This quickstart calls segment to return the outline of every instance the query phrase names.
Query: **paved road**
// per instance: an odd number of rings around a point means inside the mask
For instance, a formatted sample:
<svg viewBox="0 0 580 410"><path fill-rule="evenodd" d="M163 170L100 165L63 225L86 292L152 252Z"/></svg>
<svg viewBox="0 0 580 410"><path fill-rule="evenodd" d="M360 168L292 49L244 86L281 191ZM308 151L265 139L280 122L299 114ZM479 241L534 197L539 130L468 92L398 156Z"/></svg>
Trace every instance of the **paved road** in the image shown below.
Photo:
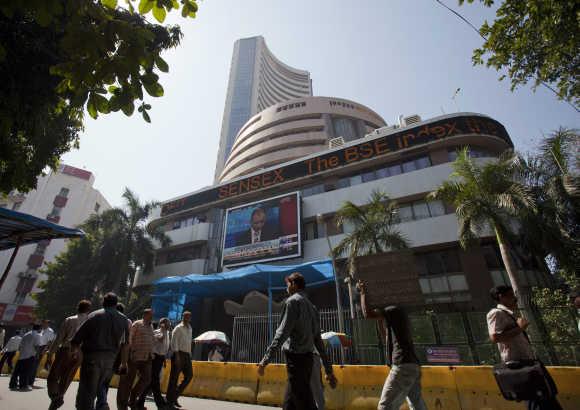
<svg viewBox="0 0 580 410"><path fill-rule="evenodd" d="M37 379L36 383L42 387L29 392L10 391L8 387L9 377L3 374L0 378L0 410L39 410L48 409L49 401L46 390L46 382L42 379ZM261 410L273 409L273 407L260 406L200 399L185 397L178 399L184 410L192 410L196 409L211 410ZM68 391L65 397L65 403L61 410L74 410L74 403L78 384L74 381ZM109 390L109 403L112 409L116 409L115 400L117 390L113 388ZM150 410L156 410L156 405L152 402L146 402L146 407Z"/></svg>

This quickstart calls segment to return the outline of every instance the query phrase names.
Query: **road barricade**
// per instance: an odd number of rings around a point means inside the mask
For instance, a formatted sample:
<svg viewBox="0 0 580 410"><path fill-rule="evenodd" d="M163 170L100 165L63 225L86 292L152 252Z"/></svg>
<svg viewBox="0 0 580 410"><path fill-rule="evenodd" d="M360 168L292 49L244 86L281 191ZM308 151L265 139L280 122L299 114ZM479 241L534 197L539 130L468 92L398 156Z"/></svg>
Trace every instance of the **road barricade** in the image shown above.
<svg viewBox="0 0 580 410"><path fill-rule="evenodd" d="M285 365L279 364L270 364L265 369L265 375L259 378L258 383L257 404L275 406L281 406L283 401L284 395L286 389L287 379L286 369Z"/></svg>

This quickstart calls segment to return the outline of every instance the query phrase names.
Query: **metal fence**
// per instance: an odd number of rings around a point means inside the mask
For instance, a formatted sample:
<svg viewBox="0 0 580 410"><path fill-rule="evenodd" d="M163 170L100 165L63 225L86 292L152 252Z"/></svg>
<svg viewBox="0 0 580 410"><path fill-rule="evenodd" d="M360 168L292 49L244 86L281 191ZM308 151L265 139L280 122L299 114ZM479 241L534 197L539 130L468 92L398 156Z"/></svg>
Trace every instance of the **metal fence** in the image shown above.
<svg viewBox="0 0 580 410"><path fill-rule="evenodd" d="M465 365L492 364L500 361L497 346L489 342L486 318L486 312L454 312L452 313L430 313L409 315L417 354L423 364ZM539 357L548 365L580 365L580 338L576 311L567 307L551 309L535 309L528 331L533 347ZM376 321L359 318L352 319L345 311L344 320L346 333L352 337L353 345L343 350L345 364L381 364L385 363L384 341ZM268 322L268 315L248 315L234 317L231 360L241 362L259 362L270 342ZM334 310L320 311L321 330L326 331L338 331L338 313ZM326 350L331 354L334 363L342 363L340 348L330 348ZM272 332L274 332L280 318L279 313L272 316ZM283 356L279 351L272 362L283 363Z"/></svg>

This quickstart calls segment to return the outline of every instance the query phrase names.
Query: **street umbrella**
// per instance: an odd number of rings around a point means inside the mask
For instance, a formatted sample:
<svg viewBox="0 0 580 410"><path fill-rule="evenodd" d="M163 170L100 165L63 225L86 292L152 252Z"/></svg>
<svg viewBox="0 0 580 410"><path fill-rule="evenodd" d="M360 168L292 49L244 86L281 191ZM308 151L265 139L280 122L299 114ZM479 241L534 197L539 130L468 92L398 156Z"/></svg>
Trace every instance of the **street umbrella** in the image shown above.
<svg viewBox="0 0 580 410"><path fill-rule="evenodd" d="M230 343L228 338L224 332L219 331L215 331L207 331L203 333L194 339L194 342L204 344L225 344L229 345Z"/></svg>
<svg viewBox="0 0 580 410"><path fill-rule="evenodd" d="M322 333L321 337L324 342L333 347L337 347L341 346L344 347L348 347L352 345L352 342L349 336L343 333L333 332L332 331L328 332Z"/></svg>

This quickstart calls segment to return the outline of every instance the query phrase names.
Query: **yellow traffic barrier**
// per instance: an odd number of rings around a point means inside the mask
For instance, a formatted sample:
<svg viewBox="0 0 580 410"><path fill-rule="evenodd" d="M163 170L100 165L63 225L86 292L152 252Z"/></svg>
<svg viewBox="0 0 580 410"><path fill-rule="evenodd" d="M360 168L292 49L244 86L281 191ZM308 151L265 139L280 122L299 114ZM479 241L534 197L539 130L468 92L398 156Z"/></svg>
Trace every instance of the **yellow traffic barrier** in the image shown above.
<svg viewBox="0 0 580 410"><path fill-rule="evenodd" d="M220 362L192 362L193 368L193 378L189 385L185 389L184 394L190 395L196 397L216 399L220 399L222 387L225 382L225 364Z"/></svg>
<svg viewBox="0 0 580 410"><path fill-rule="evenodd" d="M281 406L283 401L285 391L287 382L287 374L285 365L279 364L270 364L265 369L265 376L258 378L258 391L256 400L257 404L275 406Z"/></svg>
<svg viewBox="0 0 580 410"><path fill-rule="evenodd" d="M226 380L223 386L220 398L222 400L249 403L256 403L258 390L258 382L257 367L255 364L239 363L224 363Z"/></svg>
<svg viewBox="0 0 580 410"><path fill-rule="evenodd" d="M525 408L525 404L505 400L500 392L493 375L491 366L459 366L454 368L457 396L458 394L461 409L488 410L492 409L521 410Z"/></svg>
<svg viewBox="0 0 580 410"><path fill-rule="evenodd" d="M559 392L558 399L564 410L578 410L580 407L580 367L549 367L548 369L555 382Z"/></svg>

